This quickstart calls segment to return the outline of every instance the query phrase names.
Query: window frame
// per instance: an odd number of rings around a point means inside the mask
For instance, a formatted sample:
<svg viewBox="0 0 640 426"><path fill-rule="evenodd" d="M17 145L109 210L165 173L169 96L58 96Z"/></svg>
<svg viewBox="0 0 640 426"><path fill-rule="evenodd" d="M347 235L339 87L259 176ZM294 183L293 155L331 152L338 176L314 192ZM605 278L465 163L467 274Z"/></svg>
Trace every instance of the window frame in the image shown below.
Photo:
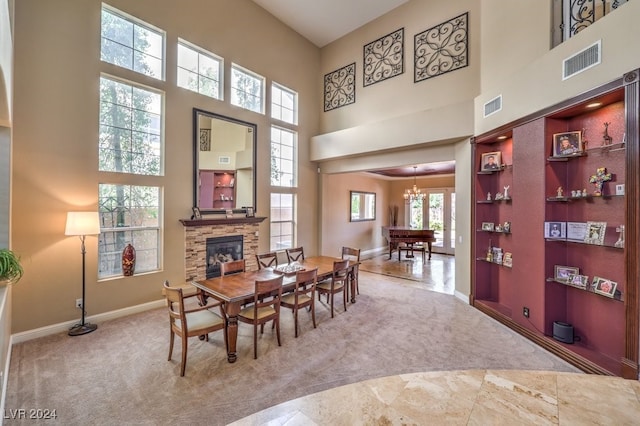
<svg viewBox="0 0 640 426"><path fill-rule="evenodd" d="M298 122L298 93L295 91L286 87L283 85L276 82L272 82L271 87L271 118L291 125L297 126ZM282 106L282 102L278 103L275 100L274 89L282 92L291 94L293 97L293 106L291 109L283 105ZM291 111L293 119L292 121L287 121L282 118L283 114L282 113L283 110ZM280 111L280 118L274 116L274 110Z"/></svg>
<svg viewBox="0 0 640 426"><path fill-rule="evenodd" d="M298 188L298 135L297 131L272 124L270 128L270 161L271 165L270 176L270 184L272 188ZM292 165L291 179L292 183L291 185L278 185L274 184L273 179L274 171L273 167L276 160L284 160L291 161ZM275 158L273 154L274 142L281 147L285 145L281 143L282 137L277 143L273 139L273 129L283 132L290 133L292 136L293 143L291 148L292 152L291 158L286 158L281 155ZM281 148L280 151L282 154L283 149ZM280 182L282 182L282 178L280 178Z"/></svg>
<svg viewBox="0 0 640 426"><path fill-rule="evenodd" d="M271 191L269 199L269 219L270 223L269 232L269 244L270 250L280 251L289 248L297 247L297 194L294 192L279 191L277 192ZM274 195L278 195L282 201L282 196L291 196L291 220L274 220L273 210L274 206L272 202ZM291 223L291 231L290 246L286 247L282 245L278 247L273 247L273 240L274 236L281 238L283 234L273 234L273 224L279 225ZM282 208L282 202L278 207Z"/></svg>
<svg viewBox="0 0 640 426"><path fill-rule="evenodd" d="M161 81L165 81L166 75L166 31L163 30L107 4L102 3L101 12L100 35L100 58L101 62L108 63L114 66L132 71L138 74L146 76ZM135 49L135 46L128 46L103 36L103 31L102 12L106 12L126 21L134 25L134 31L136 26L141 28L147 31L155 33L160 36L162 41L161 54L159 58L151 55L143 51ZM159 78L154 75L142 72L132 67L127 67L107 61L102 58L102 43L103 39L120 45L130 50L134 53L137 52L143 55L152 57L160 61L160 74Z"/></svg>
<svg viewBox="0 0 640 426"><path fill-rule="evenodd" d="M182 38L178 38L177 46L176 65L176 86L208 97L214 99L222 101L224 100L224 58L194 44ZM200 57L202 56L218 62L218 75L219 77L216 83L217 87L218 95L217 97L209 95L200 91L200 79L203 78L214 81L213 79L200 73ZM180 66L180 54L179 56L180 45L195 52L198 56L198 68L196 72L194 72L184 67ZM180 85L179 78L179 73L181 69L196 75L198 80L198 90L196 91L184 86Z"/></svg>
<svg viewBox="0 0 640 426"><path fill-rule="evenodd" d="M230 105L234 106L263 115L265 114L265 93L266 81L265 77L239 65L232 62L230 72ZM260 106L258 111L239 104L234 102L234 94L242 88L234 87L234 72L240 73L250 78L252 78L260 82L260 89L259 102ZM243 93L249 96L254 96L250 93L242 90Z"/></svg>

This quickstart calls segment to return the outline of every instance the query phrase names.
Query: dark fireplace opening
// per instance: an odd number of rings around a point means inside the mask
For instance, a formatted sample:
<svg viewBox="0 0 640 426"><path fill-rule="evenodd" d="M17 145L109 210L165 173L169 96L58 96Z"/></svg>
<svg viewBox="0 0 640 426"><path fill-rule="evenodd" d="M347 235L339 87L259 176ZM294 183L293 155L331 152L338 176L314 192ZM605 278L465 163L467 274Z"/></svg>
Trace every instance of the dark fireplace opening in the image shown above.
<svg viewBox="0 0 640 426"><path fill-rule="evenodd" d="M230 236L207 238L206 243L206 278L212 278L221 276L220 267L220 263L228 262L235 260L239 260L243 258L243 235L233 235L235 236Z"/></svg>

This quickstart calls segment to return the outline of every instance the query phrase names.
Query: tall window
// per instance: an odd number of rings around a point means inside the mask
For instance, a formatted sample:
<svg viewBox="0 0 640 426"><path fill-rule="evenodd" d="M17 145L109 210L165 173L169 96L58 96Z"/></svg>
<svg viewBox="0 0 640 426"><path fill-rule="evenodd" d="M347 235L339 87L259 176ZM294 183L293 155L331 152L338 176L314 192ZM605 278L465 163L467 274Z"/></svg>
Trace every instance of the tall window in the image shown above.
<svg viewBox="0 0 640 426"><path fill-rule="evenodd" d="M216 99L222 99L222 81L223 59L213 54L188 43L180 39L178 43L177 76L177 82L178 86L185 88Z"/></svg>
<svg viewBox="0 0 640 426"><path fill-rule="evenodd" d="M98 274L100 279L122 275L122 251L129 242L135 249L136 253L135 273L142 273L158 270L160 263L160 214L160 188L156 187L106 184L99 184L99 209L101 228L101 233L99 239L99 263Z"/></svg>
<svg viewBox="0 0 640 426"><path fill-rule="evenodd" d="M161 175L161 154L163 103L163 96L159 93L142 87L108 78L103 76L100 80L100 130L99 153L99 171L105 171L149 175Z"/></svg>
<svg viewBox="0 0 640 426"><path fill-rule="evenodd" d="M259 113L264 113L264 93L265 79L261 76L245 69L235 64L232 64L231 73L231 104L252 111Z"/></svg>
<svg viewBox="0 0 640 426"><path fill-rule="evenodd" d="M297 124L297 93L276 83L272 83L271 106L271 114L272 118L278 120L291 124Z"/></svg>
<svg viewBox="0 0 640 426"><path fill-rule="evenodd" d="M295 237L294 233L295 227L295 195L283 193L271 193L270 200L270 250L281 250L293 247L295 243Z"/></svg>
<svg viewBox="0 0 640 426"><path fill-rule="evenodd" d="M125 14L113 8L103 4L102 11L101 34L101 60L112 64L132 70L157 79L164 80L164 32Z"/></svg>
<svg viewBox="0 0 640 426"><path fill-rule="evenodd" d="M296 164L296 133L286 129L272 126L271 131L271 185L282 187L297 187Z"/></svg>

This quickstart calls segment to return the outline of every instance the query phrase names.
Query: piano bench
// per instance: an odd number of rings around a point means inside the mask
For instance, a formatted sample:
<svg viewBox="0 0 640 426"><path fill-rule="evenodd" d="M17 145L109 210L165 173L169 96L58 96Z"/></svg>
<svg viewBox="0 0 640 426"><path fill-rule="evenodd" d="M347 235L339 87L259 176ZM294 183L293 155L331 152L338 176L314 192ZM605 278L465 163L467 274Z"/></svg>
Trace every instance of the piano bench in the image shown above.
<svg viewBox="0 0 640 426"><path fill-rule="evenodd" d="M411 258L413 257L414 252L422 252L422 257L423 263L425 260L425 254L427 251L427 247L422 244L418 244L406 243L398 246L398 252L399 260L401 260L402 252L405 251L406 253L406 257Z"/></svg>

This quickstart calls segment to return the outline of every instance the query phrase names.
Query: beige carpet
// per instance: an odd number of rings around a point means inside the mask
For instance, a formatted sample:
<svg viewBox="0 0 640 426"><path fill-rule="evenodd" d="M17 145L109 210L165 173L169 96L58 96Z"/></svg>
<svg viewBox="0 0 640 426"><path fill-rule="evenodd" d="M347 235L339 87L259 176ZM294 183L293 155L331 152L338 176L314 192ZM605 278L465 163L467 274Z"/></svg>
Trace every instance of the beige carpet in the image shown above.
<svg viewBox="0 0 640 426"><path fill-rule="evenodd" d="M179 347L174 352L173 362L166 361L168 346L168 320L164 308L99 324L97 332L72 338L63 333L19 344L13 348L5 411L22 408L55 409L58 419L52 423L70 425L101 424L167 425L171 424L222 425L284 401L349 383L402 373L465 369L523 369L577 372L571 366L452 296L422 289L413 282L361 271L360 296L344 313L339 306L335 318L331 320L326 304L317 304L318 328L314 330L306 314L301 317L301 336L295 340L291 313L285 310L282 323L283 346L278 348L270 328L259 340L259 359L252 358L252 327L240 323L239 358L235 364L227 363L222 336L214 333L208 343L191 338L185 378L179 377ZM6 419L5 424L24 423Z"/></svg>

